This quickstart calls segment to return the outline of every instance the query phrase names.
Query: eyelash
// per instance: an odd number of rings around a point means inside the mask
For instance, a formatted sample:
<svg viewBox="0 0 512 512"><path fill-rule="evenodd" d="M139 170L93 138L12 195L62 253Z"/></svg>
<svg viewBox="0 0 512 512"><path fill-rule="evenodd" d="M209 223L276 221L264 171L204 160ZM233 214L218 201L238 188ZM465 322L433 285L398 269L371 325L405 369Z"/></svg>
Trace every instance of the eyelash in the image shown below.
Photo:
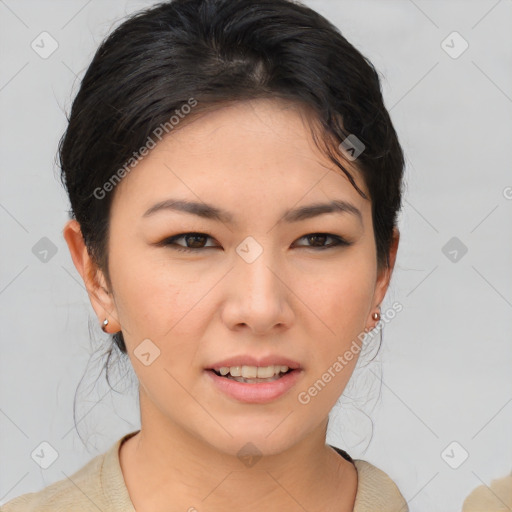
<svg viewBox="0 0 512 512"><path fill-rule="evenodd" d="M189 232L169 237L156 245L169 247L180 252L195 252L207 249L215 248L214 246L198 248L191 248L180 246L174 243L175 241L188 236L194 236L205 237L210 239L214 238L204 233L194 232ZM300 246L303 247L318 250L324 250L342 246L350 246L352 243L339 236L327 233L310 233L299 238L299 240L313 236L319 236L331 238L336 242L326 246L321 246L317 247L311 246Z"/></svg>

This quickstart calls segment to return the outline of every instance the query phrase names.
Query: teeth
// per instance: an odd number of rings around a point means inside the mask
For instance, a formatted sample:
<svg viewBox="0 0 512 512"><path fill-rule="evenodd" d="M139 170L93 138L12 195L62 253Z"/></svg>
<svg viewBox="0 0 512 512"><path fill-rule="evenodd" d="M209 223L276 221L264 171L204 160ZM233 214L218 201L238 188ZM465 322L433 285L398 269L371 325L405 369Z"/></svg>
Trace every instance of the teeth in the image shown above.
<svg viewBox="0 0 512 512"><path fill-rule="evenodd" d="M234 377L253 378L270 378L280 373L284 373L288 371L288 366L282 365L272 365L264 367L248 366L244 366L222 367L219 369L219 373L224 376L229 374Z"/></svg>
<svg viewBox="0 0 512 512"><path fill-rule="evenodd" d="M229 374L230 372L232 376L241 376L242 367L238 366L234 366L236 367L230 367L229 370Z"/></svg>
<svg viewBox="0 0 512 512"><path fill-rule="evenodd" d="M269 378L275 375L275 371L276 367L274 366L269 366L267 367L258 367L257 369L257 373L256 375L252 375L249 377L265 378ZM252 369L251 370L256 367L247 367ZM280 373L280 369L279 367L279 372L276 373Z"/></svg>

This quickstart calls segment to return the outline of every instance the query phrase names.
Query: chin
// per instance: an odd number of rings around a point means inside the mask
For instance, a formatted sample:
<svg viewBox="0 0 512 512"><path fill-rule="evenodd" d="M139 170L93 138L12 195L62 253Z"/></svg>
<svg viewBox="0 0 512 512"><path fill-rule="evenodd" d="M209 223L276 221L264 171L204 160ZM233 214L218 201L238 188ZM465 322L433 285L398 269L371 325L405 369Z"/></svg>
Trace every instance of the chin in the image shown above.
<svg viewBox="0 0 512 512"><path fill-rule="evenodd" d="M289 430L283 428L279 434L276 430L270 434L253 424L251 428L235 429L228 429L232 436L231 438L227 435L219 437L215 439L207 438L204 440L214 449L227 455L239 458L243 462L252 458L258 459L264 456L271 456L280 454L296 444L300 439L292 436Z"/></svg>

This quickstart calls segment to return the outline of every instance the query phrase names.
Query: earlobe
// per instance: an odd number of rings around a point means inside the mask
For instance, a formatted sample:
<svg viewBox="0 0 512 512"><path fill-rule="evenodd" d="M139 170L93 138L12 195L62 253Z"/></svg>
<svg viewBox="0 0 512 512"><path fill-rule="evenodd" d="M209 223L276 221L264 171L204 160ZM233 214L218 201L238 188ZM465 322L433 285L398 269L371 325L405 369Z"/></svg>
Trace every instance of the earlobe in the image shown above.
<svg viewBox="0 0 512 512"><path fill-rule="evenodd" d="M117 314L112 294L107 290L104 276L101 270L97 268L89 254L82 235L79 223L74 219L67 222L63 230L63 234L69 249L71 257L76 268L83 280L93 308L105 333L107 325L115 330L113 332L121 330L120 325L116 330L117 318ZM107 318L107 324L103 323Z"/></svg>
<svg viewBox="0 0 512 512"><path fill-rule="evenodd" d="M373 311L370 319L367 323L365 328L366 332L373 330L377 325L381 318L380 304L378 304Z"/></svg>

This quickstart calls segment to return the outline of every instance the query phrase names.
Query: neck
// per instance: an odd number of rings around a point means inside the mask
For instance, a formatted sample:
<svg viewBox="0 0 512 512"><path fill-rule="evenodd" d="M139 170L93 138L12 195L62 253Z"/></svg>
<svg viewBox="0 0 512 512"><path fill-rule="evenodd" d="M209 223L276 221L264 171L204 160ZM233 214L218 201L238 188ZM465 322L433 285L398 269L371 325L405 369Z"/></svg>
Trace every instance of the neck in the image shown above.
<svg viewBox="0 0 512 512"><path fill-rule="evenodd" d="M174 423L145 418L141 407L142 426L140 432L123 443L120 450L120 461L123 474L131 499L137 511L166 510L173 503L173 510L221 512L236 504L236 509L242 512L270 511L302 511L318 512L327 510L352 511L357 487L357 473L353 465L325 444L327 419L298 443L284 450L271 454L240 455L227 453L192 435ZM250 452L250 445L246 445L244 453Z"/></svg>

